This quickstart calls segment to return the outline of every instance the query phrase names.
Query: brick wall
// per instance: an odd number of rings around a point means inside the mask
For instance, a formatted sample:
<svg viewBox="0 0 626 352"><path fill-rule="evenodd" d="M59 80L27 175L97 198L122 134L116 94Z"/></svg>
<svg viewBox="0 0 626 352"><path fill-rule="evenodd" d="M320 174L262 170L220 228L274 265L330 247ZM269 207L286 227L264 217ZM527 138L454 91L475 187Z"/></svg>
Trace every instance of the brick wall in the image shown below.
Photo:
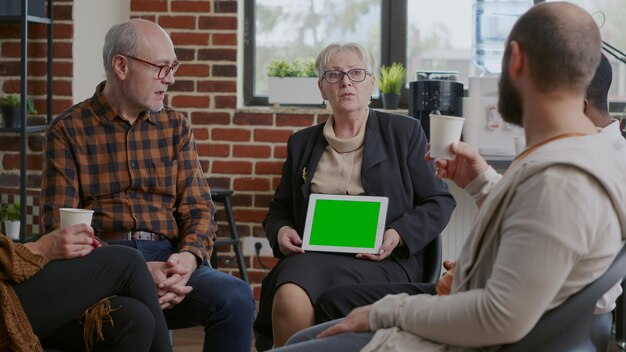
<svg viewBox="0 0 626 352"><path fill-rule="evenodd" d="M192 122L202 166L210 186L229 188L235 190L233 204L240 236L265 236L261 223L267 211L267 205L279 181L282 164L286 155L286 140L295 131L327 119L327 113L320 109L273 110L268 108L236 109L238 63L237 56L238 18L237 12L241 2L235 1L131 0L131 16L152 20L158 23L170 33L178 56L183 63L176 75L176 82L168 91L168 104L188 114ZM71 105L72 62L71 58L72 22L72 0L55 1L54 113L59 112ZM15 91L18 87L19 67L19 27L12 25L0 25L0 82L5 90ZM17 185L18 151L19 139L13 135L0 134L0 152L2 159L0 170L0 186ZM29 141L31 157L29 163L31 186L39 186L42 143L41 136L30 136ZM33 93L37 93L38 110L45 111L38 82L44 81L42 65L43 58L33 59L31 75ZM255 294L258 298L260 283L266 272L255 258L246 257L246 261ZM227 247L219 248L219 269L238 275L234 253ZM229 235L223 211L218 211L217 217L221 235ZM45 31L33 32L34 39L41 44ZM263 258L265 264L275 265L273 258ZM39 48L40 58L45 51Z"/></svg>

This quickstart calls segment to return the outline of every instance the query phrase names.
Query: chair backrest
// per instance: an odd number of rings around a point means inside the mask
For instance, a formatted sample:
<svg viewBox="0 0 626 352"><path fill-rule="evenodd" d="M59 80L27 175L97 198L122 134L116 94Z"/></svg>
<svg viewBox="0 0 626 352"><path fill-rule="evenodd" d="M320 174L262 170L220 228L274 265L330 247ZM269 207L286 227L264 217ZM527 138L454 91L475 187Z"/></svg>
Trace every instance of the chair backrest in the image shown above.
<svg viewBox="0 0 626 352"><path fill-rule="evenodd" d="M535 352L546 351L596 351L590 339L590 330L594 307L597 300L626 275L626 248L624 245L606 272L595 281L567 299L563 304L544 314L538 322L526 336L516 343L504 346L498 352L522 352L531 351Z"/></svg>
<svg viewBox="0 0 626 352"><path fill-rule="evenodd" d="M424 250L423 261L423 282L430 283L436 283L439 278L441 274L442 264L442 239L440 234L428 244L427 244Z"/></svg>

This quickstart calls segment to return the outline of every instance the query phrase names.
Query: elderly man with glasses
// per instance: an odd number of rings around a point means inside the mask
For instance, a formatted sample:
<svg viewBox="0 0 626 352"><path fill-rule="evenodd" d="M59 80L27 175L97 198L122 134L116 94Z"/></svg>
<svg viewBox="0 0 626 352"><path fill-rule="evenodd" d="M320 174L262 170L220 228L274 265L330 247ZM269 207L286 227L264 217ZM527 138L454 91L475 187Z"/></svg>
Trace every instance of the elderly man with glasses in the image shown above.
<svg viewBox="0 0 626 352"><path fill-rule="evenodd" d="M200 325L205 327L204 351L249 351L255 306L251 290L245 282L207 266L217 227L213 218L215 209L199 162L190 122L184 115L164 105L165 94L180 64L169 36L161 27L149 21L134 19L114 26L106 33L103 57L107 80L99 84L93 96L65 111L53 121L47 130L41 202L43 207L42 226L47 233L59 227L59 208L83 208L95 210L92 225L100 238L109 243L134 247L143 254L154 279L159 300L170 329Z"/></svg>

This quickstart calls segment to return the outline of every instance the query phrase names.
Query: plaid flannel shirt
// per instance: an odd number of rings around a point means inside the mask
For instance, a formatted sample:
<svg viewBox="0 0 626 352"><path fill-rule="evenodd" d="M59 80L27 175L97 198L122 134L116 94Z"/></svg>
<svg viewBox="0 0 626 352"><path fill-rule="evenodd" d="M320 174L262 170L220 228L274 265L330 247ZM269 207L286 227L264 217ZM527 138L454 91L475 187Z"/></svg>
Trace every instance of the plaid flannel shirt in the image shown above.
<svg viewBox="0 0 626 352"><path fill-rule="evenodd" d="M46 141L41 199L42 207L42 228L48 233L59 226L59 209L64 207L93 209L94 213L92 225L96 232L142 230L161 234L178 244L179 251L188 251L203 261L208 260L217 228L213 217L215 210L199 161L190 123L185 116L167 107L158 112L143 112L132 126L119 116L108 104L102 93L106 81L97 86L94 96L67 110L53 120L46 132Z"/></svg>

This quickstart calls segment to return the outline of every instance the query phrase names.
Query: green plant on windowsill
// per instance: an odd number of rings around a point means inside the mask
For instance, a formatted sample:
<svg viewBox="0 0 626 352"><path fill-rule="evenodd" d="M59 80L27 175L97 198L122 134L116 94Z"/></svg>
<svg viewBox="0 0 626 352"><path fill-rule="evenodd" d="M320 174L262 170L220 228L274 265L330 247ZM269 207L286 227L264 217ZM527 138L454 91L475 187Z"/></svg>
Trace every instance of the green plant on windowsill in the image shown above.
<svg viewBox="0 0 626 352"><path fill-rule="evenodd" d="M385 94L391 93L392 94L400 94L404 83L406 78L406 70L402 64L398 63L394 63L390 66L382 66L380 71L380 75L377 79L377 84L382 93Z"/></svg>
<svg viewBox="0 0 626 352"><path fill-rule="evenodd" d="M21 216L21 211L20 204L2 204L0 207L0 220L7 221L19 221Z"/></svg>
<svg viewBox="0 0 626 352"><path fill-rule="evenodd" d="M284 58L271 60L267 67L267 73L268 77L316 77L314 66L314 60L310 58L306 59L297 59L291 62L288 61Z"/></svg>

